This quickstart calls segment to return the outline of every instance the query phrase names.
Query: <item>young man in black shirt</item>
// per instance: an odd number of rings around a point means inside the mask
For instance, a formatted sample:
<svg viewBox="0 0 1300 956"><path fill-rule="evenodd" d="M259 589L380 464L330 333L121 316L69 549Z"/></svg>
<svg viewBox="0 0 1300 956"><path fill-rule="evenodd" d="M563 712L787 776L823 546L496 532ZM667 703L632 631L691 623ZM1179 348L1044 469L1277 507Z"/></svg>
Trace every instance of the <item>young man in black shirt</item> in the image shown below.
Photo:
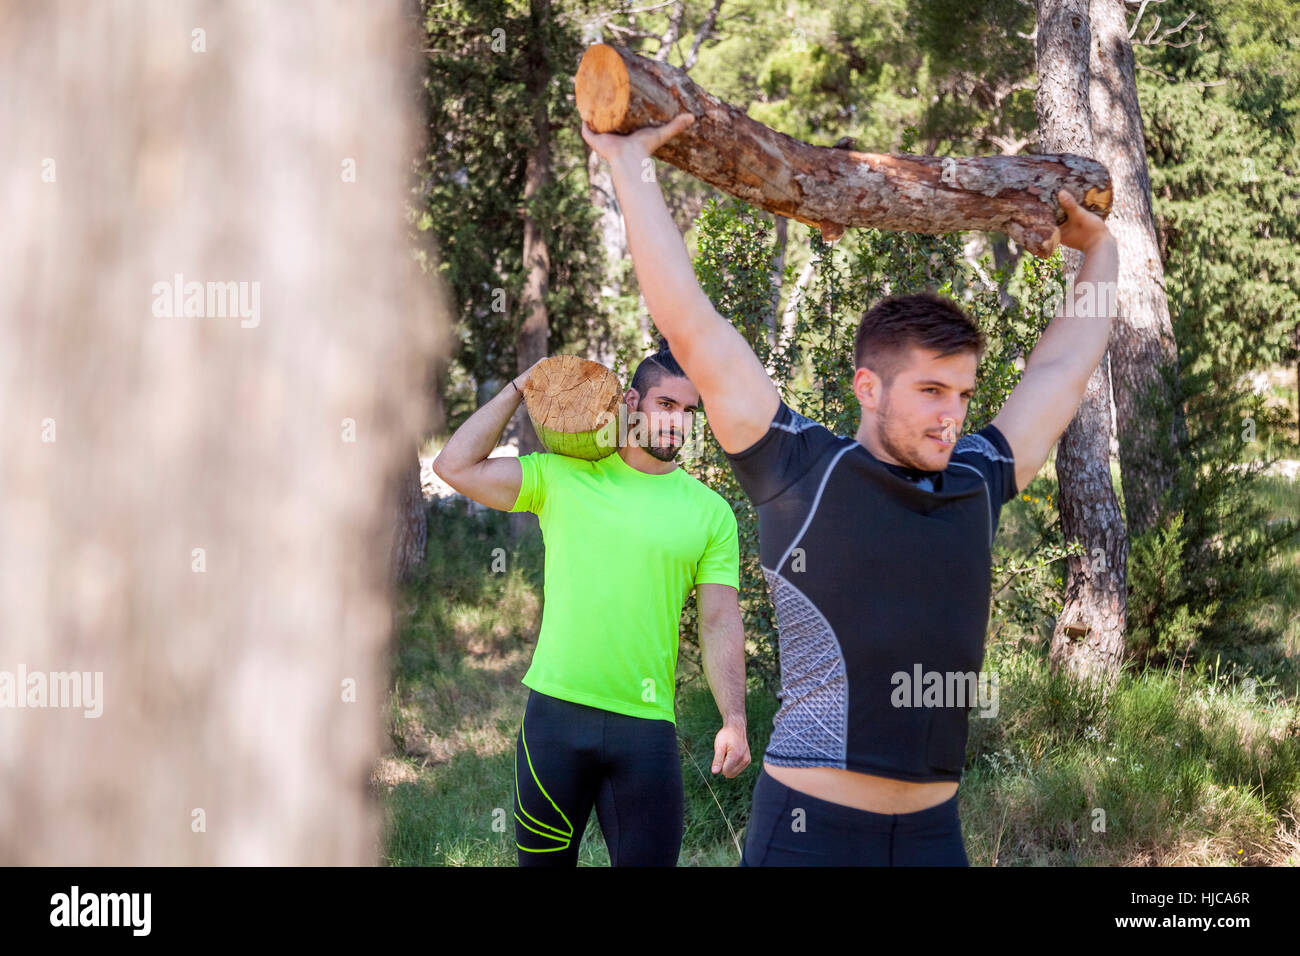
<svg viewBox="0 0 1300 956"><path fill-rule="evenodd" d="M787 407L747 342L705 297L657 186L641 173L655 150L694 119L685 113L669 123L624 136L583 131L584 138L611 166L637 276L650 313L705 402L711 428L759 513L761 562L779 619L782 700L755 793L742 865L966 865L955 796L964 762L970 707L978 693L988 615L992 543L1001 506L1032 480L1077 409L1089 378L1107 349L1117 265L1117 246L1103 223L1063 191L1058 197L1067 214L1058 239L1086 253L1067 310L1052 321L1027 359L1020 381L991 425L959 439L984 342L977 325L955 304L930 295L886 299L866 313L855 341L854 391L863 413L855 436L838 436Z"/></svg>

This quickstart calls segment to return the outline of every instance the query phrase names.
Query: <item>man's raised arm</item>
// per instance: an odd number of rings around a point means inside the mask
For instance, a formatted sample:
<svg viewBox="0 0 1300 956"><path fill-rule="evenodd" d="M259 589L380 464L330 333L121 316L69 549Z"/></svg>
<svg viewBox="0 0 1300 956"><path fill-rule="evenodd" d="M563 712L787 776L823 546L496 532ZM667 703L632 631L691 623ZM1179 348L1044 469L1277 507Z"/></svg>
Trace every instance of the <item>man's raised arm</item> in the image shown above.
<svg viewBox="0 0 1300 956"><path fill-rule="evenodd" d="M522 485L522 466L516 457L489 457L510 419L522 400L522 388L537 363L512 380L494 397L473 413L451 437L433 462L434 473L458 492L488 507L509 512L518 499Z"/></svg>
<svg viewBox="0 0 1300 956"><path fill-rule="evenodd" d="M692 114L682 114L662 126L644 128L630 135L596 134L583 122L582 133L588 144L608 162L626 226L630 251L640 288L656 327L666 338L673 355L701 395L710 426L724 451L732 454L746 450L766 433L781 400L763 365L738 330L719 315L699 285L683 241L667 209L654 173L653 151L694 121Z"/></svg>
<svg viewBox="0 0 1300 956"><path fill-rule="evenodd" d="M1015 462L1017 489L1026 488L1046 460L1049 451L1075 415L1090 378L1106 351L1116 299L1118 256L1117 243L1099 217L1080 206L1068 192L1057 195L1068 216L1059 236L1062 244L1083 251L1084 259L1061 312L1051 320L1028 357L1020 380L993 422L1010 444Z"/></svg>

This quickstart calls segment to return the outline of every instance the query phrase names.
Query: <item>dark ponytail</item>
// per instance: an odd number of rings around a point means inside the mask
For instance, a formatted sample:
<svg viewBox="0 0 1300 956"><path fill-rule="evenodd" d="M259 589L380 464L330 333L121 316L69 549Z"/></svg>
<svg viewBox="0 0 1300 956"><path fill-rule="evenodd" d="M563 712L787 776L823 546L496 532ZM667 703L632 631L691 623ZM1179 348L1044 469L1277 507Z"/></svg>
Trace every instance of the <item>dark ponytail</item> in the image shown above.
<svg viewBox="0 0 1300 956"><path fill-rule="evenodd" d="M638 365L630 387L643 396L665 376L686 377L684 372L672 354L666 337L660 335L657 341L657 350Z"/></svg>

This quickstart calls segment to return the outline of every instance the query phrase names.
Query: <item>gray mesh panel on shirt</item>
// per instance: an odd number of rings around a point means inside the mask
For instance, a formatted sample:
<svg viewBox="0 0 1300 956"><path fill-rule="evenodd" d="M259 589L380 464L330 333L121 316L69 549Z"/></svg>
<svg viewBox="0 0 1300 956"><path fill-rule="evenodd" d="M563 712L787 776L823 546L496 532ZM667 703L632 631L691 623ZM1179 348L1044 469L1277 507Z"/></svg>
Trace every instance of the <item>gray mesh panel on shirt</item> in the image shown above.
<svg viewBox="0 0 1300 956"><path fill-rule="evenodd" d="M954 454L961 452L972 451L978 453L991 460L1010 463L1014 463L1013 459L1002 455L992 443L982 435L973 433L960 438L954 447Z"/></svg>
<svg viewBox="0 0 1300 956"><path fill-rule="evenodd" d="M845 767L848 696L845 666L837 637L825 618L805 595L780 574L763 567L763 571L769 587L778 622L782 689L782 705L777 714L765 758L776 765Z"/></svg>

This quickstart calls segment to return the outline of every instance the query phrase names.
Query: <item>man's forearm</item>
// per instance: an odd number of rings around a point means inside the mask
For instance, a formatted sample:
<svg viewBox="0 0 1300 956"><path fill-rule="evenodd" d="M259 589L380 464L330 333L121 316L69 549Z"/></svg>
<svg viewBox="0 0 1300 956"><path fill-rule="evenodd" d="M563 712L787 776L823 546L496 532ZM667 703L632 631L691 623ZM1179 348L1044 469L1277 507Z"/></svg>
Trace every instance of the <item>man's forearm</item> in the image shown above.
<svg viewBox="0 0 1300 956"><path fill-rule="evenodd" d="M458 469L474 465L488 458L499 442L502 433L522 400L522 394L514 383L508 383L500 392L476 411L451 437L435 460L435 471L441 474L452 474Z"/></svg>
<svg viewBox="0 0 1300 956"><path fill-rule="evenodd" d="M1083 262L1069 291L1066 305L1045 329L1026 363L1025 367L1061 363L1076 370L1085 382L1105 354L1116 304L1118 261L1118 249L1114 238L1107 234L1086 251Z"/></svg>
<svg viewBox="0 0 1300 956"><path fill-rule="evenodd" d="M645 183L642 178L643 169L653 170L654 159L632 154L611 163L611 174L626 227L630 252L639 286L655 324L672 345L675 337L690 332L684 325L697 310L689 308L692 299L704 298L682 238L666 207L657 178Z"/></svg>
<svg viewBox="0 0 1300 956"><path fill-rule="evenodd" d="M743 727L746 723L744 637L743 624L738 612L713 621L701 622L700 630L704 671L724 723Z"/></svg>

